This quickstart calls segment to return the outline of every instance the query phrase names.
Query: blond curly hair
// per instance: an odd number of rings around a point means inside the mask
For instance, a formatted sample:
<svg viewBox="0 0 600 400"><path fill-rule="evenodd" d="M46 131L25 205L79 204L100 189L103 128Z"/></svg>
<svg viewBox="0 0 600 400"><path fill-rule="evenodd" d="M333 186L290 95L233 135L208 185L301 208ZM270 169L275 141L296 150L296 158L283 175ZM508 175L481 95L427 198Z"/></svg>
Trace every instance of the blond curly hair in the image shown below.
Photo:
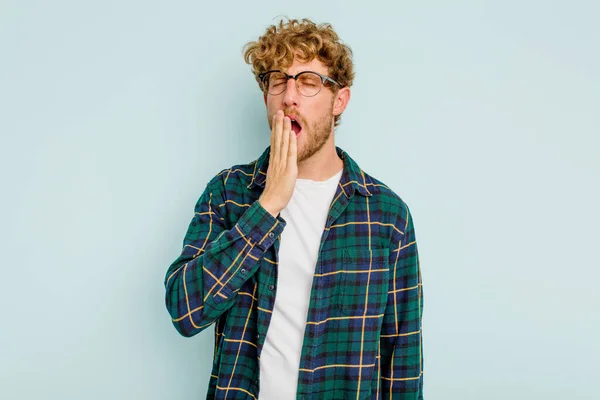
<svg viewBox="0 0 600 400"><path fill-rule="evenodd" d="M316 58L328 67L328 75L343 87L350 87L353 82L355 73L352 58L352 51L350 47L342 43L331 25L327 23L318 25L307 19L285 19L281 20L278 25L272 25L267 28L264 34L255 41L248 42L244 47L244 61L250 65L260 88L264 91L258 75L272 69L287 68L292 65L296 55L304 62L309 62ZM341 115L337 115L334 126L338 126ZM336 84L332 89L335 94L339 88Z"/></svg>

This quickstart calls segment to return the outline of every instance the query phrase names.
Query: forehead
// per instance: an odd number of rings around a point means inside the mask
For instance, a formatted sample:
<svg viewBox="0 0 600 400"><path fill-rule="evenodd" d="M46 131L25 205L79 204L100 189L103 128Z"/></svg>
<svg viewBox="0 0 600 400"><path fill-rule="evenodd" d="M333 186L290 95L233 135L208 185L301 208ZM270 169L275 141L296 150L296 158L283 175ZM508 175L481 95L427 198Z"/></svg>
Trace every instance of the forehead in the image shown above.
<svg viewBox="0 0 600 400"><path fill-rule="evenodd" d="M278 68L281 70L291 75L294 75L300 72L305 71L312 71L320 73L326 75L328 74L328 69L325 64L324 64L316 58L308 62L302 61L298 58L294 58L293 64L287 68Z"/></svg>

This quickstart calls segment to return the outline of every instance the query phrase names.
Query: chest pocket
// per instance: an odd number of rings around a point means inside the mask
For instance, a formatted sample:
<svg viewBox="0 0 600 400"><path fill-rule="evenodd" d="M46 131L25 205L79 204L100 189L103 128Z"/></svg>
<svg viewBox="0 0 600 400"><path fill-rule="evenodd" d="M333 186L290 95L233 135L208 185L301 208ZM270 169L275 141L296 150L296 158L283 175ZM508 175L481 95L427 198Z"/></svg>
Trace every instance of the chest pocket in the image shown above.
<svg viewBox="0 0 600 400"><path fill-rule="evenodd" d="M343 265L338 277L340 300L340 310L343 315L350 316L377 315L384 313L388 296L389 278L389 248L375 248L370 250L366 248L343 248Z"/></svg>

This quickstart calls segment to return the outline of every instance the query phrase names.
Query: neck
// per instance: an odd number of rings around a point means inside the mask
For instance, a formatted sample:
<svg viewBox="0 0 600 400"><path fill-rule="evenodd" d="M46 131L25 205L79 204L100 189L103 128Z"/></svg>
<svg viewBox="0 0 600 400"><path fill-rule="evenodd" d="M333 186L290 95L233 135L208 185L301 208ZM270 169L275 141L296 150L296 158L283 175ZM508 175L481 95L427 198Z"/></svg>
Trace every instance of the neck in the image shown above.
<svg viewBox="0 0 600 400"><path fill-rule="evenodd" d="M329 139L322 148L309 158L298 163L298 179L308 179L316 181L324 181L336 174L343 168L343 161L337 154L333 140L333 133Z"/></svg>

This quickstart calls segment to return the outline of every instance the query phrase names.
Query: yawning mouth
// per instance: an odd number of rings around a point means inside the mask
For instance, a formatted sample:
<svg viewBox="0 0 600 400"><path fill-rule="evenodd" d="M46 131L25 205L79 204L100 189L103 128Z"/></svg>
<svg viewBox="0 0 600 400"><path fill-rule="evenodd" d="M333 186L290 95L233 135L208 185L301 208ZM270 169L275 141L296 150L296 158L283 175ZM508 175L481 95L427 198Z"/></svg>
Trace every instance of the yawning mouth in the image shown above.
<svg viewBox="0 0 600 400"><path fill-rule="evenodd" d="M291 127L294 132L295 132L296 136L298 136L302 129L302 128L301 124L297 121L295 116L290 115L289 117L291 120Z"/></svg>

